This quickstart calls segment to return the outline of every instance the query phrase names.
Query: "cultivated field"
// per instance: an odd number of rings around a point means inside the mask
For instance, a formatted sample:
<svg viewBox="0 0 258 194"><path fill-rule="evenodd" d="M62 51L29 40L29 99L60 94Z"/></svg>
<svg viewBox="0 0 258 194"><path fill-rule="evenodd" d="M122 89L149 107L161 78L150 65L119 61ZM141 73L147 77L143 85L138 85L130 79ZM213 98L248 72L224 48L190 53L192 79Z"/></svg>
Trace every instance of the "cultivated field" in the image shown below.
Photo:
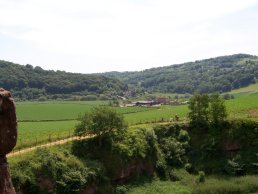
<svg viewBox="0 0 258 194"><path fill-rule="evenodd" d="M107 105L107 102L96 101L94 102L69 102L59 101L55 102L50 102L19 102L16 104L17 108L18 126L18 140L17 145L14 149L19 149L40 144L66 138L73 135L74 130L77 123L78 115L88 112L95 106L103 105ZM129 115L138 113L142 113L157 110L157 108L135 107L112 107L117 111L125 115L125 119ZM128 123L132 123L130 120Z"/></svg>

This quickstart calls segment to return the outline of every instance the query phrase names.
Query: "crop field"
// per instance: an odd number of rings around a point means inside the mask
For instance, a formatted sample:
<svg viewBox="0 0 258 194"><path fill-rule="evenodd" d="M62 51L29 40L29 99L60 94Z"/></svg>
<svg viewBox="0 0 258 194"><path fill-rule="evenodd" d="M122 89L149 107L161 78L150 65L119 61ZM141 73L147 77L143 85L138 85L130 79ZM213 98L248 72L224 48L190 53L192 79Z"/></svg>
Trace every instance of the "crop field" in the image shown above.
<svg viewBox="0 0 258 194"><path fill-rule="evenodd" d="M186 114L187 116L188 109L187 105L175 106L170 106L166 105L168 106L163 106L158 109L151 110L143 112L139 112L125 115L125 119L130 125L139 123L150 122L157 122L161 120L162 118L166 121L170 119L170 118L174 118L176 114L182 119L186 119Z"/></svg>
<svg viewBox="0 0 258 194"><path fill-rule="evenodd" d="M18 125L18 139L17 144L14 150L18 150L25 147L28 147L57 140L65 138L70 136L73 134L75 126L76 125L78 121L74 120L70 121L65 121L43 122L19 122Z"/></svg>
<svg viewBox="0 0 258 194"><path fill-rule="evenodd" d="M228 110L230 118L251 118L256 120L258 117L258 111L257 113L258 107L258 95L257 93L253 93L248 95L242 96L241 97L226 101L226 106Z"/></svg>
<svg viewBox="0 0 258 194"><path fill-rule="evenodd" d="M90 102L70 102L60 101L58 102L43 102L45 103L37 102L19 102L16 104L17 110L17 116L19 121L44 121L53 120L51 121L60 120L74 120L78 118L78 115L83 113L88 112L95 106L100 105L107 105L107 102L100 101ZM137 107L112 107L118 112L124 114L146 111L147 111L155 108Z"/></svg>
<svg viewBox="0 0 258 194"><path fill-rule="evenodd" d="M55 102L20 102L16 103L17 110L18 126L18 141L15 150L35 145L49 142L60 139L65 138L73 134L75 127L78 122L77 119L79 114L90 111L94 106L101 105L107 105L107 102L100 101L90 102L69 102L61 101ZM141 112L144 112L156 110L156 108L136 107L112 107L117 111L121 113L125 116Z"/></svg>

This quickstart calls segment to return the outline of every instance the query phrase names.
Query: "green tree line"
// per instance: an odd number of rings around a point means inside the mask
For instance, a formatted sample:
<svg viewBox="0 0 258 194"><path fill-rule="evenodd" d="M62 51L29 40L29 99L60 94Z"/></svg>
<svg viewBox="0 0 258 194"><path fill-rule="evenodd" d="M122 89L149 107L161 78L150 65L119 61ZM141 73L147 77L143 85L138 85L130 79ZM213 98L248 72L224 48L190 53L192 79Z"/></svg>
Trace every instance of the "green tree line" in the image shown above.
<svg viewBox="0 0 258 194"><path fill-rule="evenodd" d="M236 54L238 55L225 56L180 64L155 68L137 72L110 72L103 74L109 77L118 78L134 88L143 88L150 92L175 93L190 93L192 94L196 92L204 93L225 92L250 85L257 82L258 72L258 57L244 54Z"/></svg>
<svg viewBox="0 0 258 194"><path fill-rule="evenodd" d="M127 89L126 85L116 79L112 78L108 78L100 75L85 74L73 73L68 73L64 71L43 70L42 68L38 66L34 67L28 64L24 66L0 60L0 69L1 73L0 80L0 86L8 90L12 90L13 93L16 98L25 99L37 99L43 96L52 96L56 95L56 98L66 98L71 96L71 94L76 95L101 95L99 94L113 95L120 94Z"/></svg>

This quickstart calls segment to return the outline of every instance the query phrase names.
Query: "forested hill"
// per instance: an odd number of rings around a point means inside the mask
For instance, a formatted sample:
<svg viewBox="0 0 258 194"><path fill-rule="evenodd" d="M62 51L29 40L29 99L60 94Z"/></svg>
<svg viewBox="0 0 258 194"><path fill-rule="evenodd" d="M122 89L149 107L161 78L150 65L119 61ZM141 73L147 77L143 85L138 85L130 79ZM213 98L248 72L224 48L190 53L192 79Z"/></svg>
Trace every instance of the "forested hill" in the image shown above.
<svg viewBox="0 0 258 194"><path fill-rule="evenodd" d="M244 54L235 54L237 55L225 56L181 64L173 65L164 67L154 68L138 72L112 72L104 73L103 75L114 78L117 78L134 87L142 87L152 92L186 93L203 92L225 92L237 88L244 87L257 81L258 77L258 57Z"/></svg>
<svg viewBox="0 0 258 194"><path fill-rule="evenodd" d="M127 85L131 86L131 90L141 91L146 90L150 92L177 93L193 93L198 91L203 93L220 92L225 92L234 89L247 86L258 81L258 57L244 54L236 54L238 55L225 56L170 66L155 68L137 72L110 72L102 74L89 74L69 73L62 71L43 70L41 67L28 65L24 66L0 60L0 86L12 91L15 97L19 99L25 99L29 100L33 99L46 98L52 99L61 98L75 98L79 96L86 98L85 100L107 99L115 95L120 94L127 90Z"/></svg>
<svg viewBox="0 0 258 194"><path fill-rule="evenodd" d="M76 96L83 96L81 95L92 97L99 97L99 94L110 96L121 93L127 89L126 85L116 79L112 78L108 78L101 75L83 74L68 73L63 71L48 71L44 70L40 67L34 67L30 65L24 66L0 60L0 86L6 89L11 90L16 98L27 99L37 99L41 97L62 98L71 98L71 95Z"/></svg>

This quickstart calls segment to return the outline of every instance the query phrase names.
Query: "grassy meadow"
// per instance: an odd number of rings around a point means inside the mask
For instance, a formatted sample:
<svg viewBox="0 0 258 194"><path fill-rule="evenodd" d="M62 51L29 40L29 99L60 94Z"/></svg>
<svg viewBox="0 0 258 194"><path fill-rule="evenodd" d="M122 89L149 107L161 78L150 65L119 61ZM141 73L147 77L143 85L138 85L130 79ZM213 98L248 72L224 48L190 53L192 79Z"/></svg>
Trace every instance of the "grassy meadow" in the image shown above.
<svg viewBox="0 0 258 194"><path fill-rule="evenodd" d="M140 181L140 183L131 185L126 188L127 191L126 194L158 194L156 193L163 194L256 194L252 192L257 191L258 187L258 177L256 176L231 177L206 177L206 181L202 183L196 183L196 177L185 173L182 179L174 182L169 180L165 181L157 180L146 181L144 182Z"/></svg>

